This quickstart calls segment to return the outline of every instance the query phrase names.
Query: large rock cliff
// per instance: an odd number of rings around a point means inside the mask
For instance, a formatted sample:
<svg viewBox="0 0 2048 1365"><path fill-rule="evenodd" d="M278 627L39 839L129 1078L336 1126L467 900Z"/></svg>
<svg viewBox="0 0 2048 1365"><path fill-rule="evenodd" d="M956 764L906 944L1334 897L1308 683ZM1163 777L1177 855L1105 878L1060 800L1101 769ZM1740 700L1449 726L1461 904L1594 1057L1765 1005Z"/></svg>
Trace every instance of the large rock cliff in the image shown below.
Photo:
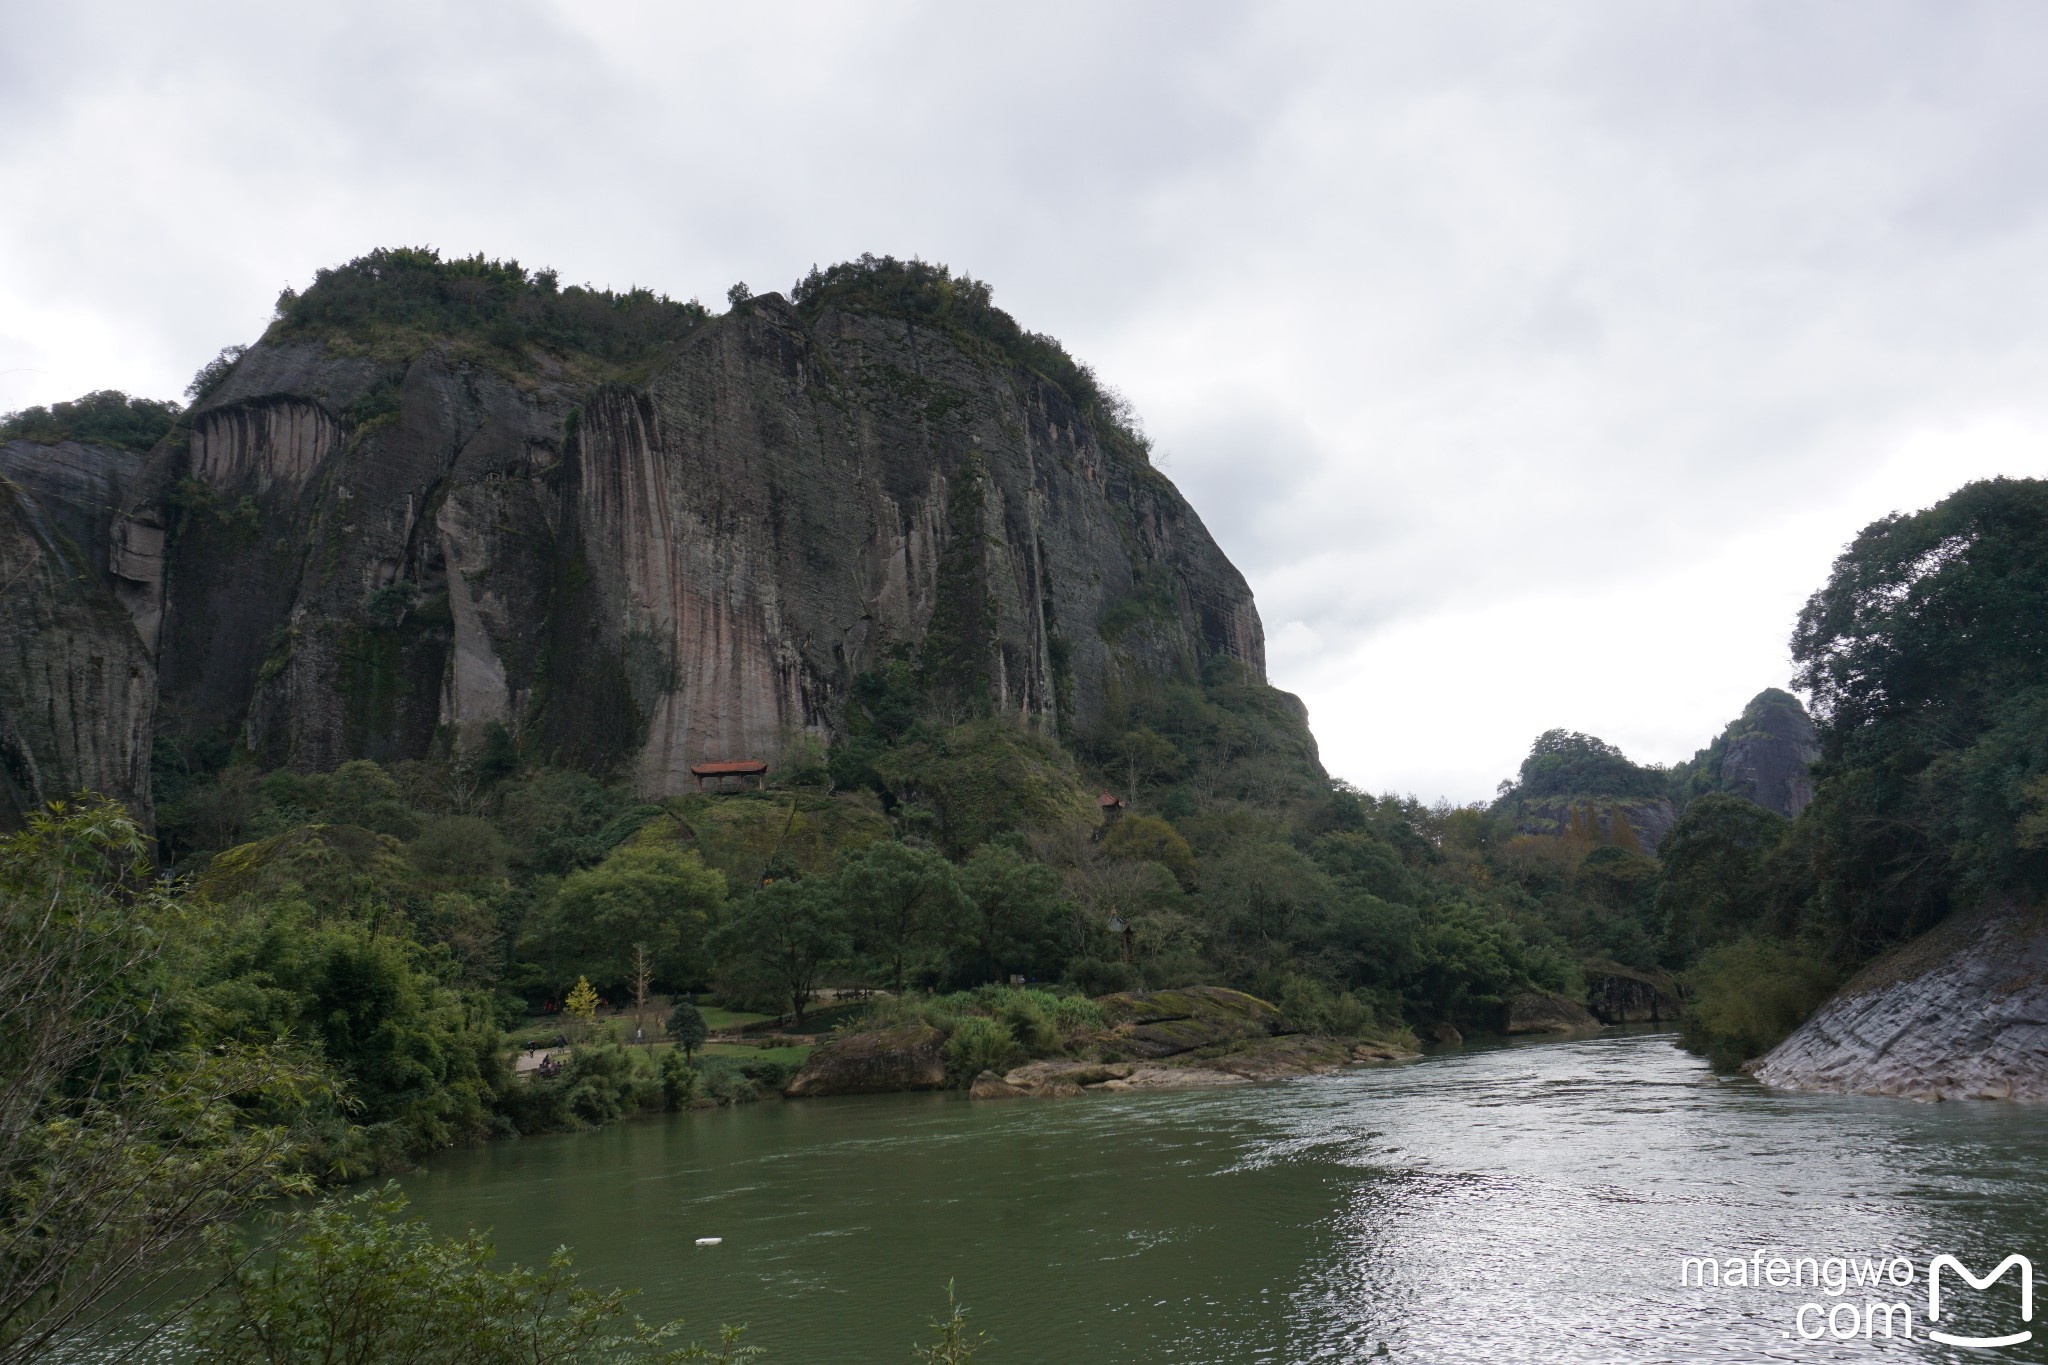
<svg viewBox="0 0 2048 1365"><path fill-rule="evenodd" d="M1796 817L1814 797L1811 767L1821 754L1815 726L1799 699L1775 687L1759 693L1709 746L1672 770L1673 794L1681 804L1710 791L1743 797L1788 818Z"/></svg>
<svg viewBox="0 0 2048 1365"><path fill-rule="evenodd" d="M159 733L233 739L267 762L323 770L355 756L389 759L463 750L502 728L540 756L626 775L649 796L687 789L692 762L746 756L774 760L796 736L837 734L858 677L902 660L930 694L1075 736L1102 725L1136 689L1228 659L1263 681L1263 632L1248 589L1189 507L1065 354L996 313L1014 346L909 311L814 294L803 309L775 295L745 298L720 318L697 310L638 353L597 357L525 338L502 309L492 331L310 326L337 311L310 292L198 400L140 469L127 467L96 504L121 512L66 528L80 600L46 586L41 631L100 642L120 623L126 652L93 666L136 691L135 705L95 712L132 742L76 760L41 741L34 793L87 782L132 796L144 792L152 690ZM1018 358L1027 344L1064 362L1064 383ZM21 510L9 544L54 546ZM86 664L71 662L66 695L84 696ZM517 306L543 287L512 269ZM349 288L383 287L359 269Z"/></svg>
<svg viewBox="0 0 2048 1365"><path fill-rule="evenodd" d="M147 549L116 528L142 461L131 452L100 445L11 441L0 444L0 828L14 825L29 809L88 789L121 799L147 821L155 674L148 646L121 597L132 586L113 571Z"/></svg>
<svg viewBox="0 0 2048 1365"><path fill-rule="evenodd" d="M1924 1100L1989 1099L2048 1101L2048 911L2007 906L1960 914L1867 967L1753 1069L1759 1081L1794 1090L1877 1094Z"/></svg>

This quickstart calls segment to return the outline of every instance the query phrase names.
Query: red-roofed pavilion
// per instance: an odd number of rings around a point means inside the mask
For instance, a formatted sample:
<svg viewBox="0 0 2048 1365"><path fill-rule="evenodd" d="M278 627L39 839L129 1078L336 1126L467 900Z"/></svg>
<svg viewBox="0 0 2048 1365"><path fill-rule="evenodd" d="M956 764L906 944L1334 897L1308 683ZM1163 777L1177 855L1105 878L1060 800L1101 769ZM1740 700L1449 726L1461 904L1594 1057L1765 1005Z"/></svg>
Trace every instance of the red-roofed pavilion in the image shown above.
<svg viewBox="0 0 2048 1365"><path fill-rule="evenodd" d="M691 765L689 771L698 780L699 790L704 790L707 782L716 782L726 778L756 778L757 789L765 790L765 776L768 770L768 763L755 759L705 761Z"/></svg>

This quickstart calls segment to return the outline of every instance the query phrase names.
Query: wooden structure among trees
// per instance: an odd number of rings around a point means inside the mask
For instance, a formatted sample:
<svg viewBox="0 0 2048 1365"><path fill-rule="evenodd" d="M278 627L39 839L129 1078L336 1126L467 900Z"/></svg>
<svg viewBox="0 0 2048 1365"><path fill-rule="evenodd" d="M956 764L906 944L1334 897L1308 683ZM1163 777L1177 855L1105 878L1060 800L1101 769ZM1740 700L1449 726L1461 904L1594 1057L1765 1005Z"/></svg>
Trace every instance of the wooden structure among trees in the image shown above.
<svg viewBox="0 0 2048 1365"><path fill-rule="evenodd" d="M700 792L706 790L706 783L715 783L727 778L755 778L757 789L764 790L768 763L754 759L705 761L691 765L689 771L697 779Z"/></svg>

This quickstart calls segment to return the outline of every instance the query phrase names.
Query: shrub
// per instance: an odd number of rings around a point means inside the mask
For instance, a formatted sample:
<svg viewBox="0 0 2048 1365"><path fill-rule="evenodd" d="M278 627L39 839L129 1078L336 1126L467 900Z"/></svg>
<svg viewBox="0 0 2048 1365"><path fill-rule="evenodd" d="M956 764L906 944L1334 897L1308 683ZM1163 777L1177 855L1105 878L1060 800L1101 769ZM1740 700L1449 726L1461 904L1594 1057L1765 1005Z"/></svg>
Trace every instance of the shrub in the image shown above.
<svg viewBox="0 0 2048 1365"><path fill-rule="evenodd" d="M947 1041L946 1050L949 1077L957 1084L967 1084L984 1070L1002 1072L1022 1061L1025 1055L1008 1027L996 1019L975 1015L962 1018Z"/></svg>
<svg viewBox="0 0 2048 1365"><path fill-rule="evenodd" d="M1081 1035L1105 1028L1107 1022L1102 1010L1092 1001L1082 996L1059 997L1054 1004L1054 1018L1064 1041L1070 1045Z"/></svg>
<svg viewBox="0 0 2048 1365"><path fill-rule="evenodd" d="M759 1097L754 1081L742 1073L742 1068L730 1058L707 1058L700 1069L700 1094L722 1105L750 1102Z"/></svg>
<svg viewBox="0 0 2048 1365"><path fill-rule="evenodd" d="M1001 1021L1020 1045L1032 1056L1041 1056L1059 1050L1064 1040L1055 1018L1058 1001L1048 993L1036 990L1011 990L1004 992L995 1005L994 1016Z"/></svg>
<svg viewBox="0 0 2048 1365"><path fill-rule="evenodd" d="M671 1050L661 1055L658 1073L663 1107L670 1110L680 1109L698 1096L701 1082L700 1073L690 1065L684 1053L678 1050Z"/></svg>
<svg viewBox="0 0 2048 1365"><path fill-rule="evenodd" d="M779 1093L787 1089L800 1067L794 1063L772 1060L749 1060L739 1064L738 1071L760 1092Z"/></svg>
<svg viewBox="0 0 2048 1365"><path fill-rule="evenodd" d="M1112 960L1085 958L1069 963L1067 974L1074 986L1088 996L1101 996L1131 989L1136 982L1136 974L1131 964Z"/></svg>
<svg viewBox="0 0 2048 1365"><path fill-rule="evenodd" d="M636 1111L668 1106L671 1087L680 1081L657 1073L651 1061L643 1054L610 1041L573 1049L561 1077L511 1087L501 1103L519 1132L528 1134L565 1131L609 1123Z"/></svg>
<svg viewBox="0 0 2048 1365"><path fill-rule="evenodd" d="M1741 940L1709 950L1689 977L1694 994L1681 1026L1681 1041L1687 1049L1705 1056L1719 1069L1731 1069L1774 1048L1824 1001L1837 983L1837 971L1822 957L1803 946L1782 940L1758 937Z"/></svg>

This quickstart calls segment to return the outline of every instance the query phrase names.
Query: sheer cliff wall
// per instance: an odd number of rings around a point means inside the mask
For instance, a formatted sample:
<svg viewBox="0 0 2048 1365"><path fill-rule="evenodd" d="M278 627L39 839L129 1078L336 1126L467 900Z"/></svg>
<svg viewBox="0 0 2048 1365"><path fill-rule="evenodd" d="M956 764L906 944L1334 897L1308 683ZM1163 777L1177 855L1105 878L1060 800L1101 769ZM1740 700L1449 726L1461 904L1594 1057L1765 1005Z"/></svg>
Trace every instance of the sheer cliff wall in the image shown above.
<svg viewBox="0 0 2048 1365"><path fill-rule="evenodd" d="M1263 679L1263 633L1248 589L1184 500L1124 437L1098 431L1057 386L974 341L882 314L827 309L809 322L772 294L707 323L634 382L583 383L543 353L487 358L432 344L400 362L314 339L258 343L137 478L120 536L169 541L154 567L139 557L122 599L139 637L157 649L162 729L236 733L265 760L321 769L353 757L400 758L475 743L496 723L554 757L626 774L649 795L683 789L689 763L715 757L775 757L796 733L832 734L842 724L853 679L896 656L965 685L1000 712L1076 735L1101 724L1129 689L1231 657Z"/></svg>

